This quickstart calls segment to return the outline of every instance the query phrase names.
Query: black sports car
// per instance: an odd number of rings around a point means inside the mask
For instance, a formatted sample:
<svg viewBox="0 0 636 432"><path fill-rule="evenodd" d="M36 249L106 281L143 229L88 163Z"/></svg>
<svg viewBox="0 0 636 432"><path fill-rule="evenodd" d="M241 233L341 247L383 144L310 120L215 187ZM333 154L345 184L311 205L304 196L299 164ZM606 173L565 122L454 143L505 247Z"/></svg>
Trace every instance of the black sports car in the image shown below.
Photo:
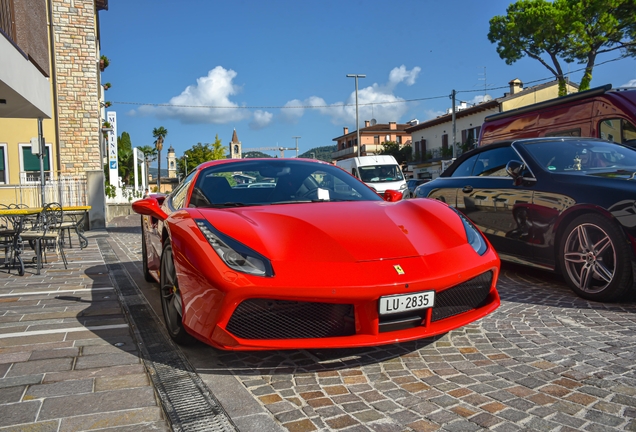
<svg viewBox="0 0 636 432"><path fill-rule="evenodd" d="M519 140L488 145L461 155L439 178L417 187L415 194L418 198L426 197L441 200L460 210L478 226L490 241L503 260L559 271L574 291L583 298L601 301L617 301L635 288L636 262L636 149L598 139L553 137Z"/></svg>

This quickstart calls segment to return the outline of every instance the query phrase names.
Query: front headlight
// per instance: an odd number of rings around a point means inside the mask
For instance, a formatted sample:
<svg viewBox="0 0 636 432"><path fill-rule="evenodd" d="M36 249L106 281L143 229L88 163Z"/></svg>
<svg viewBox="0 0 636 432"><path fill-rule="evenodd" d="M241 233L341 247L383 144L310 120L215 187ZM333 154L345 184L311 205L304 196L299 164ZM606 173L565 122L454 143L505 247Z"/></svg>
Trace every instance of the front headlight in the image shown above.
<svg viewBox="0 0 636 432"><path fill-rule="evenodd" d="M407 185L406 184L402 184L399 189L401 191L405 190L407 187Z"/></svg>
<svg viewBox="0 0 636 432"><path fill-rule="evenodd" d="M273 270L270 261L262 255L219 231L215 228L206 220L196 220L197 225L214 250L223 261L232 269L241 272L253 275L273 277Z"/></svg>
<svg viewBox="0 0 636 432"><path fill-rule="evenodd" d="M486 251L488 247L486 242L484 238L480 232L468 218L456 209L449 206L452 210L456 212L462 221L464 226L467 237L467 241L475 251L475 252L482 256Z"/></svg>

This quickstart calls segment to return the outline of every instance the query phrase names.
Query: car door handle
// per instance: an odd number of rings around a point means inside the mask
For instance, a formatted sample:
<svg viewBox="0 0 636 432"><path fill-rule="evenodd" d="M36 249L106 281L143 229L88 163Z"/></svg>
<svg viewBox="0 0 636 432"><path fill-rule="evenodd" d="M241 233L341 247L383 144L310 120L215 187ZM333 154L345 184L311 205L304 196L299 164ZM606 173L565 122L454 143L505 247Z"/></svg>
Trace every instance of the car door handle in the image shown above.
<svg viewBox="0 0 636 432"><path fill-rule="evenodd" d="M467 193L469 193L473 191L473 187L469 185L467 186L465 186L462 190L462 192Z"/></svg>

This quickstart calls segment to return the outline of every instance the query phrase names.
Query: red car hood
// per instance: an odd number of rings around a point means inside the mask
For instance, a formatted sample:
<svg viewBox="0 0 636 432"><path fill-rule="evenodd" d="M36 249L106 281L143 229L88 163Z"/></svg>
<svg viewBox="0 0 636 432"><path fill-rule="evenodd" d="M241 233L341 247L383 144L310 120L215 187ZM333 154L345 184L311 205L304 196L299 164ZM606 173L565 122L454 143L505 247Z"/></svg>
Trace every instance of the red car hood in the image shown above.
<svg viewBox="0 0 636 432"><path fill-rule="evenodd" d="M418 199L390 203L382 201L348 202L327 202L262 206L226 209L187 209L194 218L204 217L218 230L262 254L273 261L355 262L423 256L465 244L466 235L459 217L445 205L434 200Z"/></svg>

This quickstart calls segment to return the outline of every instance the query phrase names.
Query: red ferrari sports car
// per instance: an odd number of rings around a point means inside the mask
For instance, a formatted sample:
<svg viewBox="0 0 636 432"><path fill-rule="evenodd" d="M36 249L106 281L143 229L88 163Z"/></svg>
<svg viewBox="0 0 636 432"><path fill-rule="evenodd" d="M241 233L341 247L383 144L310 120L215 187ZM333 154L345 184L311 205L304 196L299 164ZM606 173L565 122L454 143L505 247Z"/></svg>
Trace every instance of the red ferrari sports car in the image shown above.
<svg viewBox="0 0 636 432"><path fill-rule="evenodd" d="M153 195L133 203L133 210L142 215L143 268L146 279L159 281L165 324L173 340L184 345L197 339L220 349L244 350L360 347L402 342L442 334L483 317L497 308L500 302L496 288L500 259L479 230L460 212L436 200L402 200L399 191L387 191L382 198L362 182L336 166L314 160L277 158L209 161L197 167L169 196ZM248 187L257 182L271 187Z"/></svg>

